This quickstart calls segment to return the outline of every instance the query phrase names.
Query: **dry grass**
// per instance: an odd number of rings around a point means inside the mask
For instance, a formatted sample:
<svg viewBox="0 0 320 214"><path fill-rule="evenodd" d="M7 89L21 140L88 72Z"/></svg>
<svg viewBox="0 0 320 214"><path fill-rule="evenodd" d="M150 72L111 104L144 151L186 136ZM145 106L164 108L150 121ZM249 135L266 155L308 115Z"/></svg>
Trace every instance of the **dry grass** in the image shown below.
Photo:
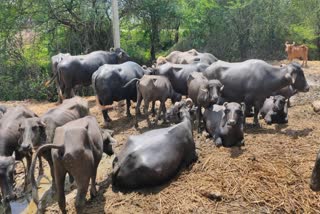
<svg viewBox="0 0 320 214"><path fill-rule="evenodd" d="M165 185L156 188L139 190L125 193L112 189L108 176L112 171L111 165L113 157L109 158L105 156L99 166L98 181L100 188L98 196L94 199L87 202L84 212L89 213L231 213L320 213L320 194L312 192L309 187L309 181L316 154L320 146L320 129L319 125L320 115L314 113L310 105L312 101L320 98L319 87L317 83L320 76L320 62L309 62L309 68L305 70L306 75L312 84L311 91L307 94L300 94L293 100L293 107L289 109L289 125L267 125L261 121L262 128L248 127L245 132L246 145L241 150L236 148L216 148L211 141L194 132L199 160L187 169L181 171L181 173ZM115 131L115 137L119 144L114 149L117 153L130 135L134 135L148 130L145 120L141 121L139 131L133 128L133 120L129 119L124 116L119 117L116 112L111 112L111 116L114 120L111 124ZM23 102L39 115L55 104L52 103L38 103L31 101ZM91 113L97 117L100 124L103 124L102 115L94 105L94 97L90 97ZM67 195L68 211L74 213L74 202L75 190ZM60 213L56 203L47 208L47 213Z"/></svg>

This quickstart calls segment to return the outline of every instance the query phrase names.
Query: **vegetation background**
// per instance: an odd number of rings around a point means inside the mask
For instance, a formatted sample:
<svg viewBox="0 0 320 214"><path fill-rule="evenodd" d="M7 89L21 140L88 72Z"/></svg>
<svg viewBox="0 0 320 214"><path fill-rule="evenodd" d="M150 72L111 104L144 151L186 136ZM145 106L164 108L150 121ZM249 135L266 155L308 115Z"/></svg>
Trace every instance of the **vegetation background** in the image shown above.
<svg viewBox="0 0 320 214"><path fill-rule="evenodd" d="M121 28L121 45L135 61L141 64L151 65L158 55L165 55L173 50L187 50L194 48L202 52L210 52L220 59L228 61L238 61L253 58L258 58L266 60L282 59L287 58L284 49L285 41L294 42L298 44L306 44L309 48L309 58L313 60L320 60L320 0L119 0ZM42 84L51 77L50 57L58 53L84 54L97 50L108 50L112 47L111 0L0 0L0 100L43 99L56 100L56 92L53 85L47 88ZM79 88L78 93L88 94L91 90Z"/></svg>

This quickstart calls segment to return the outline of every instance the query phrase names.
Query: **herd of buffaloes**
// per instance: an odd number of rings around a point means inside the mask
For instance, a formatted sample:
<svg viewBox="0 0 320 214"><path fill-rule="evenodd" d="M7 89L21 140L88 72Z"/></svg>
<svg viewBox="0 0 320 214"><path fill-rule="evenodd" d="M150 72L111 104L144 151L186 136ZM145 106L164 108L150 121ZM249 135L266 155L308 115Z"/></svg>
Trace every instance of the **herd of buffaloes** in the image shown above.
<svg viewBox="0 0 320 214"><path fill-rule="evenodd" d="M100 128L95 117L89 115L88 101L75 95L73 90L76 85L93 86L97 103L100 108L104 119L105 127L110 127L111 118L108 114L114 101L126 100L126 112L129 117L131 101L137 102L135 112L135 127L139 126L137 117L141 114L140 108L142 100L144 100L143 112L146 116L149 127L154 127L149 118L149 102L153 103L151 112L156 116L155 124L160 120L171 125L166 128L153 129L142 134L130 137L113 160L112 184L120 188L129 189L154 186L164 183L177 174L179 170L195 161L197 157L193 135L193 127L199 132L206 131L216 146L233 147L245 146L244 134L245 118L254 116L253 124L259 126L259 117L264 119L267 124L288 123L289 98L298 92L309 92L309 87L301 65L294 62L287 65L273 66L262 60L252 59L243 62L231 63L219 60L210 53L200 53L193 49L185 52L175 51L164 57L159 57L155 65L150 68L131 61L127 53L119 48L107 51L97 51L84 55L58 54L52 57L52 79L46 83L56 82L60 104L40 116L23 106L11 107L0 106L0 182L2 203L10 210L9 202L16 197L13 190L14 178L13 174L16 160L26 159L27 167L25 186L31 183L33 200L41 210L45 206L38 197L37 183L34 173L37 160L39 164L39 177L44 174L42 164L43 158L47 161L50 168L52 183L51 192L56 196L61 212L66 214L66 202L64 189L66 174L71 182L76 182L77 194L75 204L76 210L80 213L85 203L85 198L90 183L90 196L97 196L96 183L97 168L104 152L109 155L113 154L112 146L116 143L112 136L112 130ZM310 188L315 191L320 191L320 152L311 176ZM167 111L165 103L168 98L172 100L172 106ZM160 106L156 113L155 101L160 101ZM286 42L287 52L297 50L290 50L290 45ZM293 57L305 57L297 55Z"/></svg>

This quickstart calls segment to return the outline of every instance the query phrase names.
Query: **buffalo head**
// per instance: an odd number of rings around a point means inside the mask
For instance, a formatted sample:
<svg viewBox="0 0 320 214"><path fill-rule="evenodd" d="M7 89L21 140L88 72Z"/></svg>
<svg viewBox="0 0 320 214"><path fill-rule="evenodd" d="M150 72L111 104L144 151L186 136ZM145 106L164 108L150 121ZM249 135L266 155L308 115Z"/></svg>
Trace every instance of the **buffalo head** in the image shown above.
<svg viewBox="0 0 320 214"><path fill-rule="evenodd" d="M42 122L40 118L29 118L27 119L26 119L20 124L19 129L21 136L20 141L21 145L20 146L21 152L26 153L32 152L32 148L36 148L40 146L42 142L46 141L45 129L46 125Z"/></svg>
<svg viewBox="0 0 320 214"><path fill-rule="evenodd" d="M107 155L111 155L110 156L114 154L114 152L112 146L113 144L117 144L117 141L112 137L112 133L108 130L102 130L103 146L103 153L104 151Z"/></svg>
<svg viewBox="0 0 320 214"><path fill-rule="evenodd" d="M239 124L243 124L245 108L245 104L243 103L239 104L234 102L227 103L227 102L223 104L224 108L224 110L225 118L223 126L227 125L228 126L232 127Z"/></svg>
<svg viewBox="0 0 320 214"><path fill-rule="evenodd" d="M310 188L314 191L320 191L320 150L317 155L317 156L314 168L313 169L311 177Z"/></svg>
<svg viewBox="0 0 320 214"><path fill-rule="evenodd" d="M14 199L17 197L16 196L13 192L14 177L15 157L15 153L14 151L13 155L8 157L4 156L0 156L0 185L3 199L4 204L8 204L9 201Z"/></svg>
<svg viewBox="0 0 320 214"><path fill-rule="evenodd" d="M190 118L190 113L194 112L193 111L192 107L193 105L193 103L191 99L189 97L188 99L180 101L181 102L176 102L172 107L168 109L165 116L167 120L174 123L178 123L181 122L182 118L186 117L184 116L189 116Z"/></svg>
<svg viewBox="0 0 320 214"><path fill-rule="evenodd" d="M110 51L115 53L116 55L118 64L124 63L125 62L130 61L130 57L124 50L120 48L116 48L116 49L111 48Z"/></svg>
<svg viewBox="0 0 320 214"><path fill-rule="evenodd" d="M302 92L308 92L309 90L309 86L307 82L303 71L300 64L293 62L295 63L291 63L283 69L287 69L288 73L292 79L292 85L295 90Z"/></svg>
<svg viewBox="0 0 320 214"><path fill-rule="evenodd" d="M206 108L207 108L212 105L217 103L222 91L224 87L220 81L218 80L209 80L208 84L201 86L197 99L197 101L200 105L205 107Z"/></svg>
<svg viewBox="0 0 320 214"><path fill-rule="evenodd" d="M286 103L286 98L280 95L275 95L277 96L273 96L273 101L274 105L273 106L273 110L274 112L283 111L284 108Z"/></svg>

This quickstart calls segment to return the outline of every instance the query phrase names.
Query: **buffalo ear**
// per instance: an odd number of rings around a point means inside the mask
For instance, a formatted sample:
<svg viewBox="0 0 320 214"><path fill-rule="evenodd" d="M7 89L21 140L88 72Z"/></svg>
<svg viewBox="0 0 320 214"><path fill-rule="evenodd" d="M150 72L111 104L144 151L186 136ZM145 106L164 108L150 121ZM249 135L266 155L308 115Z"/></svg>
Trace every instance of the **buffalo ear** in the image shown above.
<svg viewBox="0 0 320 214"><path fill-rule="evenodd" d="M225 108L227 106L228 102L224 102L223 105Z"/></svg>
<svg viewBox="0 0 320 214"><path fill-rule="evenodd" d="M112 46L110 49L110 52L114 52L114 48Z"/></svg>
<svg viewBox="0 0 320 214"><path fill-rule="evenodd" d="M244 102L241 102L240 106L241 104L241 109L245 114L246 106Z"/></svg>
<svg viewBox="0 0 320 214"><path fill-rule="evenodd" d="M285 79L290 83L290 85L294 83L294 80L290 73L286 73L285 75Z"/></svg>
<svg viewBox="0 0 320 214"><path fill-rule="evenodd" d="M123 58L123 52L121 50L118 54L119 59L120 58Z"/></svg>
<svg viewBox="0 0 320 214"><path fill-rule="evenodd" d="M46 126L45 122L41 120L38 121L39 126L45 128Z"/></svg>
<svg viewBox="0 0 320 214"><path fill-rule="evenodd" d="M193 105L193 103L192 99L188 98L186 100L186 106L187 106L191 109Z"/></svg>

